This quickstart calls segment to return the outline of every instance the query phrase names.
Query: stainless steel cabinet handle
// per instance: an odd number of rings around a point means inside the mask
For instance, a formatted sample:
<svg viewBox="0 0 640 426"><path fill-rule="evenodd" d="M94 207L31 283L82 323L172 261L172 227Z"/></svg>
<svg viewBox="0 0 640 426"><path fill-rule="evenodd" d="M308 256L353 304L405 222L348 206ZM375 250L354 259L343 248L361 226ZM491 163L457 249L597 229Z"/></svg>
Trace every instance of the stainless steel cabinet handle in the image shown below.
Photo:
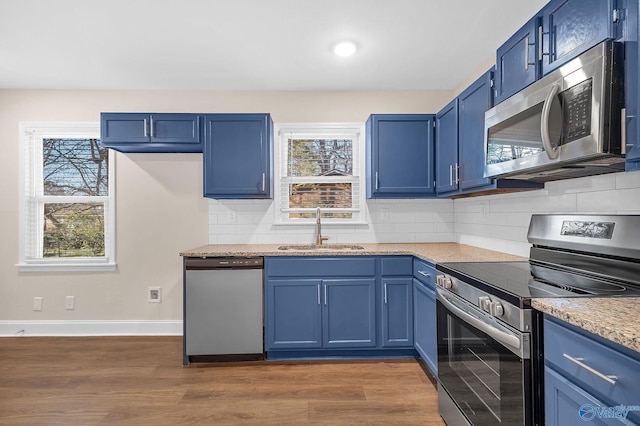
<svg viewBox="0 0 640 426"><path fill-rule="evenodd" d="M538 27L538 60L542 62L543 54L543 28L540 24Z"/></svg>
<svg viewBox="0 0 640 426"><path fill-rule="evenodd" d="M450 181L450 185L453 185L453 165L450 165L450 171L449 175Z"/></svg>
<svg viewBox="0 0 640 426"><path fill-rule="evenodd" d="M606 375L598 371L584 363L584 358L575 358L563 352L563 357L574 363L584 369L601 379L607 382L612 385L616 384L618 377L613 375Z"/></svg>
<svg viewBox="0 0 640 426"><path fill-rule="evenodd" d="M375 189L378 190L379 188L379 174L377 171L375 174Z"/></svg>
<svg viewBox="0 0 640 426"><path fill-rule="evenodd" d="M263 193L265 190L265 180L266 178L265 173L262 173L262 183L261 185Z"/></svg>
<svg viewBox="0 0 640 426"><path fill-rule="evenodd" d="M418 270L420 271L416 271L420 274L428 278L431 277L431 274L426 273L426 271L422 271Z"/></svg>
<svg viewBox="0 0 640 426"><path fill-rule="evenodd" d="M384 283L384 304L387 304L388 303L387 294L387 283Z"/></svg>
<svg viewBox="0 0 640 426"><path fill-rule="evenodd" d="M147 120L145 119L143 119L143 136L146 138L148 136L147 129Z"/></svg>
<svg viewBox="0 0 640 426"><path fill-rule="evenodd" d="M153 138L154 136L154 125L153 118L151 115L150 120L150 137Z"/></svg>
<svg viewBox="0 0 640 426"><path fill-rule="evenodd" d="M455 163L455 168L454 166L455 172L455 179L454 184L459 184L459 173L460 165L457 163Z"/></svg>
<svg viewBox="0 0 640 426"><path fill-rule="evenodd" d="M318 284L317 287L317 301L318 305L321 305L321 301L320 284Z"/></svg>
<svg viewBox="0 0 640 426"><path fill-rule="evenodd" d="M530 64L529 59L529 38L528 36L524 38L525 52L524 57L525 61L524 68L527 71Z"/></svg>
<svg viewBox="0 0 640 426"><path fill-rule="evenodd" d="M553 160L558 158L559 154L559 149L554 149L551 143L549 131L549 121L551 109L551 105L555 96L556 96L559 90L558 84L553 84L550 88L544 103L541 115L541 137L545 151L549 159Z"/></svg>
<svg viewBox="0 0 640 426"><path fill-rule="evenodd" d="M327 286L328 285L324 284L324 304L326 307L327 303Z"/></svg>

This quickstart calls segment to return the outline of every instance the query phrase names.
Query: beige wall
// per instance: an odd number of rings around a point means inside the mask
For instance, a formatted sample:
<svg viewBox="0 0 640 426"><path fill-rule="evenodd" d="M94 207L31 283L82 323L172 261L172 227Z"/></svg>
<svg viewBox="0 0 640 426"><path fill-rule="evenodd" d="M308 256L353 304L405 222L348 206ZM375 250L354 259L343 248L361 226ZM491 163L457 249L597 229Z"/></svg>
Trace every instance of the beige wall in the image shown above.
<svg viewBox="0 0 640 426"><path fill-rule="evenodd" d="M378 92L229 92L0 90L0 142L2 146L0 161L0 191L3 201L0 205L0 321L46 320L180 320L182 316L182 279L180 250L206 244L208 237L207 200L202 197L202 173L201 156L197 154L116 154L117 271L97 273L19 273L16 266L18 259L18 171L19 143L18 122L23 121L98 121L100 111L211 112L270 112L275 122L363 122L370 113L435 113L453 97L453 92L446 91ZM146 296L148 286L163 287L163 304L147 303ZM68 294L76 297L76 310L64 311L64 299ZM43 312L32 312L33 296L44 296Z"/></svg>

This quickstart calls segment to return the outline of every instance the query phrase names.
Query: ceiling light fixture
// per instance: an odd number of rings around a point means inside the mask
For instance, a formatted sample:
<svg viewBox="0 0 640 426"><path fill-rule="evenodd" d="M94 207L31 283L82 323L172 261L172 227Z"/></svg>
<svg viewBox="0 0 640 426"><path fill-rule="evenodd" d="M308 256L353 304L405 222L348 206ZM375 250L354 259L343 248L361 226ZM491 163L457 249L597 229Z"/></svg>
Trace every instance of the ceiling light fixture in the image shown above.
<svg viewBox="0 0 640 426"><path fill-rule="evenodd" d="M356 51L356 46L354 43L350 42L340 42L334 46L334 52L337 56L344 57L348 57L353 55Z"/></svg>

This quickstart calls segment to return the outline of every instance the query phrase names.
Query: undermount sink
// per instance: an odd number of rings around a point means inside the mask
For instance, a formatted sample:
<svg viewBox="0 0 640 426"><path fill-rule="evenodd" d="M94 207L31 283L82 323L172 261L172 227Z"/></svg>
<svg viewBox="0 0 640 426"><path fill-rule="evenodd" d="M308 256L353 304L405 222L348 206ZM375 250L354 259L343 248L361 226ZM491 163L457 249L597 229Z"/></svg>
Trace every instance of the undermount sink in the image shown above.
<svg viewBox="0 0 640 426"><path fill-rule="evenodd" d="M365 247L357 245L341 244L324 244L322 245L285 245L278 247L278 250L285 250L306 251L310 251L325 250L329 251L338 250L343 250L347 251L352 250L363 250Z"/></svg>

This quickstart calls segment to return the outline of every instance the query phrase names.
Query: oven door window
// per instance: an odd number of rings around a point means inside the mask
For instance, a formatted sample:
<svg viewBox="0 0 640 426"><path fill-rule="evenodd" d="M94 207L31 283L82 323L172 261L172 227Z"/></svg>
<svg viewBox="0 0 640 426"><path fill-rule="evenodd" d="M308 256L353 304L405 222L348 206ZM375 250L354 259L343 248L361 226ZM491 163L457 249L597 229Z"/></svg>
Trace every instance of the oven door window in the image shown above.
<svg viewBox="0 0 640 426"><path fill-rule="evenodd" d="M514 354L488 335L463 321L438 302L437 306L438 324L438 362L439 380L460 409L474 425L487 425L502 424L509 425L524 424L525 397L524 390L529 383L525 373L529 367L529 360L524 360Z"/></svg>

